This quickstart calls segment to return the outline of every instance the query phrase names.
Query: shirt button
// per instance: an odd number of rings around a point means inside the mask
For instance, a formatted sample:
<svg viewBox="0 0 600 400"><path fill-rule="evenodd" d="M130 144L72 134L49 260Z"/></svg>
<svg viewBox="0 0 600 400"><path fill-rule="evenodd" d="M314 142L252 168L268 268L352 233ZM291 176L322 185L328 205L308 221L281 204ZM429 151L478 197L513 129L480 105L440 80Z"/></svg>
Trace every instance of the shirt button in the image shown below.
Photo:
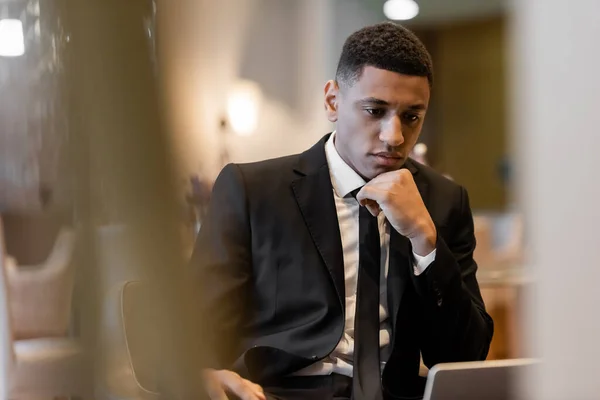
<svg viewBox="0 0 600 400"><path fill-rule="evenodd" d="M441 307L443 303L443 302L442 298L439 298L437 302L438 307Z"/></svg>

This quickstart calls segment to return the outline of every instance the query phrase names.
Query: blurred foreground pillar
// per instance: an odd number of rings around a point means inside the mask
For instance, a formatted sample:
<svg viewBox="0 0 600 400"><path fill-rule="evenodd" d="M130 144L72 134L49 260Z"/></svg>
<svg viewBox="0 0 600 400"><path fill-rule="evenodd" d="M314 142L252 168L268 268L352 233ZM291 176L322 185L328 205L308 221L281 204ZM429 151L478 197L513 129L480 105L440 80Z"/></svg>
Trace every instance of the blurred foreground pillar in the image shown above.
<svg viewBox="0 0 600 400"><path fill-rule="evenodd" d="M542 359L543 363L533 376L526 378L523 398L549 400L598 398L600 394L600 380L598 376L598 362L600 358L600 321L598 317L598 283L600 279L600 254L597 250L600 221L600 181L597 176L600 166L598 129L600 125L600 48L597 41L600 36L600 2L596 0L565 2L561 0L514 0L513 5L512 41L515 58L513 73L514 148L519 156L520 194L527 222L526 229L533 272L538 281L534 293L529 293L525 323L528 339L527 344L533 355Z"/></svg>
<svg viewBox="0 0 600 400"><path fill-rule="evenodd" d="M69 33L67 63L72 159L77 172L76 187L76 220L85 235L78 262L81 273L76 299L81 323L80 330L91 356L90 365L94 375L105 373L97 368L103 349L98 347L98 339L107 327L98 323L106 293L99 285L104 272L98 260L99 252L112 250L93 248L98 227L105 225L124 225L129 233L122 247L127 249L127 265L145 285L144 315L153 314L152 329L160 332L160 363L147 366L158 378L157 386L163 397L168 399L197 398L195 386L199 379L199 355L191 311L187 307L193 304L186 296L189 292L185 286L184 267L173 178L173 167L167 135L164 131L152 29L154 14L152 0L64 0L63 15Z"/></svg>

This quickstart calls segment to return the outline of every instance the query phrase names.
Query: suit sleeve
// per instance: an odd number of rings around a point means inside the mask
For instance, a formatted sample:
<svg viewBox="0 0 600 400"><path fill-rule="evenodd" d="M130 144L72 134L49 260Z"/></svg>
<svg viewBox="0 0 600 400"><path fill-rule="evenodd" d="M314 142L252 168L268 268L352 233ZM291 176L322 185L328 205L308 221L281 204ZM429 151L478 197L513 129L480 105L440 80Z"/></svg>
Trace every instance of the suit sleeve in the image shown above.
<svg viewBox="0 0 600 400"><path fill-rule="evenodd" d="M438 233L436 257L423 274L412 277L417 292L422 304L422 323L420 328L421 350L425 365L430 368L437 363L450 362L484 360L488 352L493 333L493 321L486 311L476 278L477 265L473 258L475 243L473 220L466 190L461 186L457 209L450 221L450 233L446 240Z"/></svg>
<svg viewBox="0 0 600 400"><path fill-rule="evenodd" d="M202 223L192 258L192 268L198 273L201 299L200 310L202 340L207 360L205 367L216 368L229 368L236 357L242 327L248 314L249 294L252 272L250 227L248 213L247 200L242 173L239 167L230 163L221 172L215 182L208 211Z"/></svg>

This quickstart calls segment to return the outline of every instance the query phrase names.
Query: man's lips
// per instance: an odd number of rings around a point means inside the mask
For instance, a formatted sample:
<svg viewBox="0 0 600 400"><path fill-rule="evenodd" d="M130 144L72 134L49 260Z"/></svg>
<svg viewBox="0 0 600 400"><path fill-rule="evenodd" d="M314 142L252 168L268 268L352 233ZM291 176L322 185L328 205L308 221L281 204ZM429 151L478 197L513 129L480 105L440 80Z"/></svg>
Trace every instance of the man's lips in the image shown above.
<svg viewBox="0 0 600 400"><path fill-rule="evenodd" d="M379 165L391 167L398 165L398 163L402 161L404 157L398 153L382 152L377 153L373 154Z"/></svg>
<svg viewBox="0 0 600 400"><path fill-rule="evenodd" d="M380 152L374 154L375 156L380 157L395 159L401 159L403 158L402 154L398 153L388 152Z"/></svg>

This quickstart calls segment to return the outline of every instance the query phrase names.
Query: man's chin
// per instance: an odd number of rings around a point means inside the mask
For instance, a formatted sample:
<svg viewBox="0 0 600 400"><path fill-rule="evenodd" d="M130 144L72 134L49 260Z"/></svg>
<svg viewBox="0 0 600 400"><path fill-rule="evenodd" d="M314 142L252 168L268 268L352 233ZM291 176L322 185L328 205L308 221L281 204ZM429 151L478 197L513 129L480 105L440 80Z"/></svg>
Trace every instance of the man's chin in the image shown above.
<svg viewBox="0 0 600 400"><path fill-rule="evenodd" d="M404 166L405 162L404 158L400 159L396 159L394 162L378 163L374 164L371 170L373 171L374 177L381 174L387 172L395 171L400 169Z"/></svg>
<svg viewBox="0 0 600 400"><path fill-rule="evenodd" d="M404 163L398 165L392 166L383 166L377 165L369 167L367 173L358 172L364 180L368 181L384 173L395 171L401 169Z"/></svg>

